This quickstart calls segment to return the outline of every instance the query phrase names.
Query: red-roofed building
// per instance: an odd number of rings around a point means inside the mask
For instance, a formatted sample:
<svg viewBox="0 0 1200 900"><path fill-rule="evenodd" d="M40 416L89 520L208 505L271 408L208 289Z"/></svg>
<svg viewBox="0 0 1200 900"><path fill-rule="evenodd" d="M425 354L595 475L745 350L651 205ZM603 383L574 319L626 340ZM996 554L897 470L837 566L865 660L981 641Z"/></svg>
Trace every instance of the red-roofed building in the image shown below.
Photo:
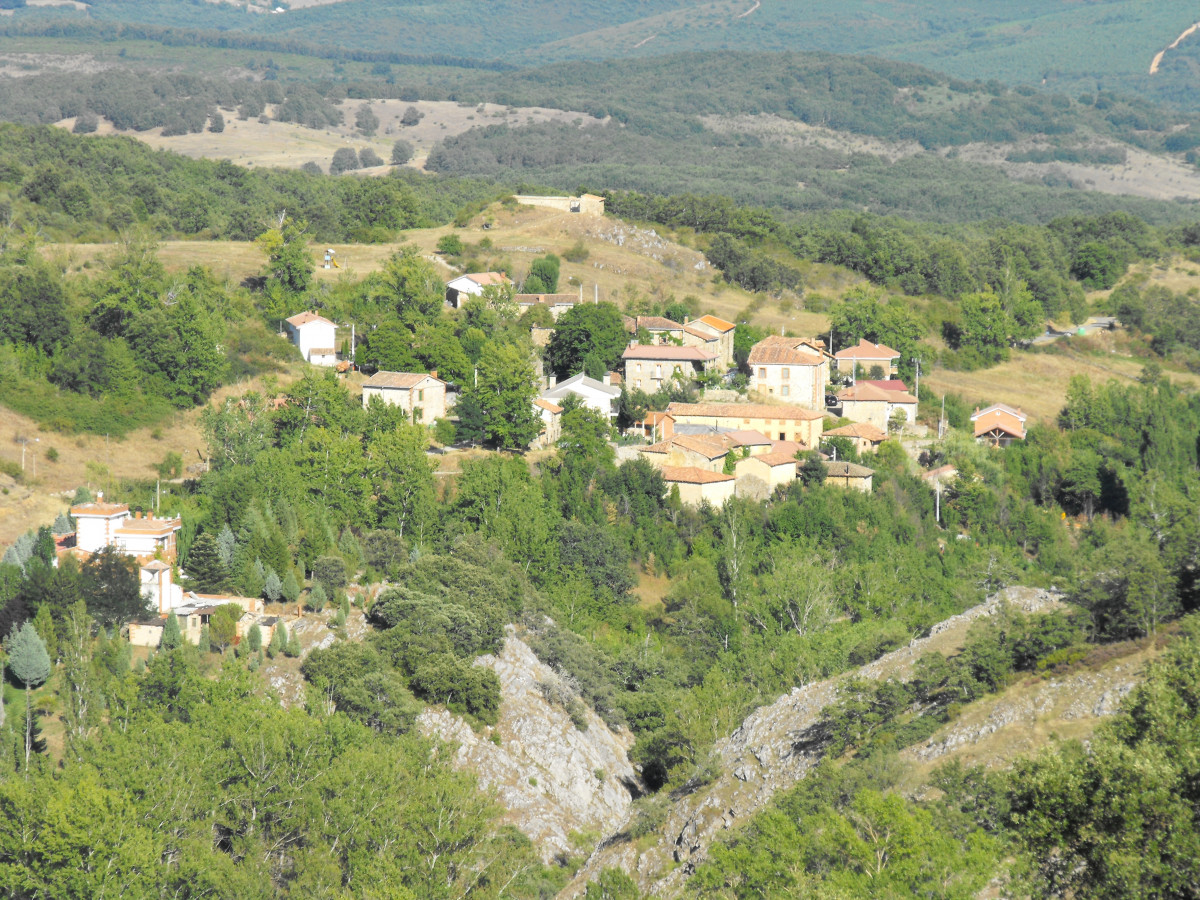
<svg viewBox="0 0 1200 900"><path fill-rule="evenodd" d="M414 373L378 371L363 383L362 403L365 409L373 398L378 398L386 405L400 407L415 424L431 424L446 414L446 383L437 377L435 373Z"/></svg>
<svg viewBox="0 0 1200 900"><path fill-rule="evenodd" d="M492 272L484 273L470 273L459 276L446 283L446 302L454 308L459 308L464 301L472 296L481 296L487 287L506 287L511 285L511 281L504 273Z"/></svg>
<svg viewBox="0 0 1200 900"><path fill-rule="evenodd" d="M704 315L685 324L690 330L689 334L702 333L710 336L716 340L716 348L713 347L711 341L705 342L705 348L711 350L715 349L718 354L720 365L727 370L734 365L734 338L736 326L732 323L719 318L713 315ZM683 342L688 343L686 335Z"/></svg>
<svg viewBox="0 0 1200 900"><path fill-rule="evenodd" d="M915 424L917 412L917 398L907 393L886 390L864 382L860 382L839 392L837 396L844 417L858 423L869 423L885 433L891 425L893 415L898 411L903 412L906 424Z"/></svg>
<svg viewBox="0 0 1200 900"><path fill-rule="evenodd" d="M975 441L997 447L1005 447L1016 440L1024 440L1026 436L1026 424L1027 417L1020 409L998 403L981 410L976 408L970 419L974 425Z"/></svg>
<svg viewBox="0 0 1200 900"><path fill-rule="evenodd" d="M676 378L689 381L715 367L719 358L715 353L695 347L668 345L648 345L632 344L623 351L625 384L631 389L640 389L648 393L654 393L666 382Z"/></svg>
<svg viewBox="0 0 1200 900"><path fill-rule="evenodd" d="M823 410L826 389L829 378L829 358L819 346L803 339L772 335L754 345L748 357L748 363L751 369L750 389L766 396L814 410Z"/></svg>
<svg viewBox="0 0 1200 900"><path fill-rule="evenodd" d="M304 359L313 365L332 366L336 365L336 324L312 311L306 311L285 319L284 323L290 340L300 351Z"/></svg>
<svg viewBox="0 0 1200 900"><path fill-rule="evenodd" d="M863 339L856 346L847 348L835 354L838 372L854 372L857 365L859 371L869 372L872 367L879 366L885 374L895 372L901 355L898 351L881 344L874 344Z"/></svg>
<svg viewBox="0 0 1200 900"><path fill-rule="evenodd" d="M677 488L681 502L687 505L698 506L705 502L715 507L721 507L734 493L736 484L734 476L693 467L664 466L661 470L662 476L669 492L673 488Z"/></svg>

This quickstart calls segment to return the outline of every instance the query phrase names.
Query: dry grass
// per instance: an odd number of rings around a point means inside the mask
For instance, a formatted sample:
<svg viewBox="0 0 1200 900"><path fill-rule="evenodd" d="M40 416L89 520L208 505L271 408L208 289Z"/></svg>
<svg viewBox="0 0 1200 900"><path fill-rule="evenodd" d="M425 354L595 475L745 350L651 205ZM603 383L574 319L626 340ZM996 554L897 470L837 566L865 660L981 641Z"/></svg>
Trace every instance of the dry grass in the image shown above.
<svg viewBox="0 0 1200 900"><path fill-rule="evenodd" d="M158 149L165 149L193 158L227 159L244 166L296 168L313 161L327 171L335 151L344 147L369 148L389 162L393 143L401 138L414 145L415 155L409 165L420 169L434 143L477 126L590 120L585 113L544 108L514 108L495 104L463 105L450 101L344 100L340 106L344 113L343 124L326 129L312 129L292 123L238 119L234 110L224 110L225 127L222 133L205 132L163 137L161 128L142 132L121 132ZM355 130L355 118L359 107L370 102L380 123L376 135L368 138ZM400 120L408 106L416 107L424 116L416 126L401 126ZM102 120L96 134L118 134L107 120ZM370 175L386 174L390 165L360 171ZM74 117L55 124L67 129L74 128ZM268 115L273 115L274 107L268 107Z"/></svg>

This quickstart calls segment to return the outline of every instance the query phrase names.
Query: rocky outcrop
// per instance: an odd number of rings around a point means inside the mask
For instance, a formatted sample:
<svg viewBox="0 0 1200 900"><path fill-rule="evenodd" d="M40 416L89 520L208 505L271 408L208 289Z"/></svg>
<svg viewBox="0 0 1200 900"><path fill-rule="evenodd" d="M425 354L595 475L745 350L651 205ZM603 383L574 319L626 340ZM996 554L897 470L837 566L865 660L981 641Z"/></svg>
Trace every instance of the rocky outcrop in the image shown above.
<svg viewBox="0 0 1200 900"><path fill-rule="evenodd" d="M774 702L753 712L731 736L717 743L715 752L721 763L721 774L711 783L676 801L668 815L660 839L648 847L615 836L600 847L561 895L565 898L581 896L589 881L606 868L618 867L635 877L642 889L658 897L677 894L716 836L761 810L777 792L795 784L821 759L821 749L807 744L805 735L818 720L822 709L834 700L840 677L798 687ZM959 648L972 621L996 613L1003 601L1027 613L1044 612L1060 604L1052 592L1012 587L989 598L986 602L935 626L929 635L884 656L851 674L870 678L907 680L918 657L931 651L952 652Z"/></svg>
<svg viewBox="0 0 1200 900"><path fill-rule="evenodd" d="M552 670L542 663L510 626L501 655L481 657L477 663L494 669L501 683L500 719L496 727L476 732L461 718L441 708L426 708L417 721L423 733L456 743L455 763L474 772L483 788L493 790L506 811L505 819L531 838L546 862L571 851L570 835L574 830L609 834L627 819L633 794L640 791L640 778L626 756L634 738L628 731L614 732L592 710L581 703L565 709L560 700L571 696L570 687Z"/></svg>

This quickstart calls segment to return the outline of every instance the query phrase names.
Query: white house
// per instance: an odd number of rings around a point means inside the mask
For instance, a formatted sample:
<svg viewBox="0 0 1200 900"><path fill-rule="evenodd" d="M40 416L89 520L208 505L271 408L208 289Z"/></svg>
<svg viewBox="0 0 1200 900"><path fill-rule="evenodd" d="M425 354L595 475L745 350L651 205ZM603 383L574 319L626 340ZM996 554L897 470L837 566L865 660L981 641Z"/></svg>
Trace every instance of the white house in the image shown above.
<svg viewBox="0 0 1200 900"><path fill-rule="evenodd" d="M446 302L455 308L459 308L464 301L471 296L481 296L486 288L492 286L504 286L510 284L510 279L503 273L488 272L484 273L466 273L451 280L446 283Z"/></svg>
<svg viewBox="0 0 1200 900"><path fill-rule="evenodd" d="M610 418L615 417L617 412L615 405L621 393L619 388L589 377L583 372L554 385L541 393L541 398L559 406L570 393L580 397L584 405Z"/></svg>
<svg viewBox="0 0 1200 900"><path fill-rule="evenodd" d="M893 415L898 411L903 412L905 425L915 424L918 402L917 398L905 392L886 390L864 382L860 382L839 392L837 396L845 418L857 423L868 423L886 433L891 425Z"/></svg>
<svg viewBox="0 0 1200 900"><path fill-rule="evenodd" d="M95 502L73 506L70 511L76 522L76 548L86 553L94 553L110 545L123 554L138 557L152 557L157 555L169 562L174 560L176 555L176 535L181 529L181 519L162 519L131 513L127 504Z"/></svg>
<svg viewBox="0 0 1200 900"><path fill-rule="evenodd" d="M830 356L818 344L799 338L792 338L775 335L768 337L753 346L748 357L748 364L751 370L750 389L773 399L815 410L823 410L829 377Z"/></svg>
<svg viewBox="0 0 1200 900"><path fill-rule="evenodd" d="M415 423L429 424L446 415L446 383L437 377L436 371L428 374L378 371L363 383L362 401L364 408L368 406L372 397L379 397L384 404L402 408Z"/></svg>
<svg viewBox="0 0 1200 900"><path fill-rule="evenodd" d="M290 340L300 351L304 359L314 365L323 366L336 366L336 324L313 312L307 311L288 318L285 322Z"/></svg>

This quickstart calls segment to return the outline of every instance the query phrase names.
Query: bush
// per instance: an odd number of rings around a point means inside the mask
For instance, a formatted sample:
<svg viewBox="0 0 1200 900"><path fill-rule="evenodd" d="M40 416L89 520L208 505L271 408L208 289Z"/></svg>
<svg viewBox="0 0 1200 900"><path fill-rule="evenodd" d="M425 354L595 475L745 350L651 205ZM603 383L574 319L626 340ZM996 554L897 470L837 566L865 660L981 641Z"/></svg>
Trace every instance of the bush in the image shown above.
<svg viewBox="0 0 1200 900"><path fill-rule="evenodd" d="M397 140L393 145L391 155L391 164L399 166L404 165L411 160L414 154L414 148L408 141L402 140Z"/></svg>
<svg viewBox="0 0 1200 900"><path fill-rule="evenodd" d="M384 165L384 161L375 151L370 148L364 148L359 151L358 157L361 167L366 168L378 167Z"/></svg>
<svg viewBox="0 0 1200 900"><path fill-rule="evenodd" d="M451 255L455 256L460 255L464 252L465 248L464 244L460 238L454 234L448 234L438 239L436 247L438 253L445 255Z"/></svg>
<svg viewBox="0 0 1200 900"><path fill-rule="evenodd" d="M571 247L563 253L563 258L568 261L574 263L579 263L585 261L591 253L580 239Z"/></svg>
<svg viewBox="0 0 1200 900"><path fill-rule="evenodd" d="M337 175L347 171L357 170L360 166L357 153L351 148L339 148L334 155L329 168L330 174Z"/></svg>

